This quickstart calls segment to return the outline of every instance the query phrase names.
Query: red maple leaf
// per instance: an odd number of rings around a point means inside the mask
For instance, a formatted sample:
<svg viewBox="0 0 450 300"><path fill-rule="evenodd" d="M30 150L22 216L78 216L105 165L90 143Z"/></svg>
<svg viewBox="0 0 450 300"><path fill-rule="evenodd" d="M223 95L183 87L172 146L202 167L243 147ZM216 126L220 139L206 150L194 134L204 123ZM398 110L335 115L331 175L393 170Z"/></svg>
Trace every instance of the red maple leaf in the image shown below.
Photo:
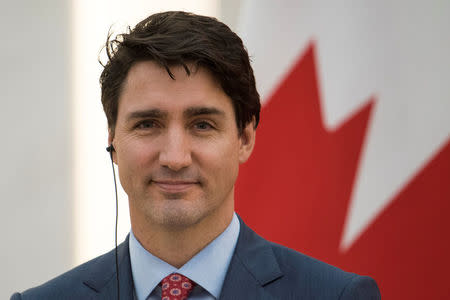
<svg viewBox="0 0 450 300"><path fill-rule="evenodd" d="M236 190L236 210L251 227L268 239L285 245L349 271L370 275L376 279L384 299L441 299L447 297L450 292L448 280L450 267L450 220L447 216L450 211L450 143L414 178L346 252L340 253L339 247L365 134L374 100L370 101L339 127L331 132L324 127L320 107L320 97L315 64L314 45L310 45L260 112L262 121L257 133L256 145L252 158L241 168Z"/></svg>

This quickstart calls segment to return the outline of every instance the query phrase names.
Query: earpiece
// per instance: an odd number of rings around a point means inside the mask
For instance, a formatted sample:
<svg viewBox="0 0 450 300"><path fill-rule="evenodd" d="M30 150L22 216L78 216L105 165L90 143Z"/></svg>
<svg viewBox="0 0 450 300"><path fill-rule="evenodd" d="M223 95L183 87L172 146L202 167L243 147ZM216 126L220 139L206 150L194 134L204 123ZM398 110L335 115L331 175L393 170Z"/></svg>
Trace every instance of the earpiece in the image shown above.
<svg viewBox="0 0 450 300"><path fill-rule="evenodd" d="M119 277L118 256L117 234L118 230L118 200L117 185L114 166L113 157L113 153L111 152L116 151L111 143L107 148L106 146L106 151L109 152L109 156L110 156L113 174L115 193L116 204L115 229L115 264L116 270L117 292L117 299L120 300L120 282Z"/></svg>

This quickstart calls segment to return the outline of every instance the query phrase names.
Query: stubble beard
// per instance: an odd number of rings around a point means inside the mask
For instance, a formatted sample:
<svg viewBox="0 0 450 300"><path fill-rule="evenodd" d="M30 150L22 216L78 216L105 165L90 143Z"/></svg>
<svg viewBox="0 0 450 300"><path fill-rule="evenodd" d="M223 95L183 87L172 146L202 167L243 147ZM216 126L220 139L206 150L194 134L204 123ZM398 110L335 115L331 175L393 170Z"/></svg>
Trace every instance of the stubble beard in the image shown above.
<svg viewBox="0 0 450 300"><path fill-rule="evenodd" d="M206 217L212 213L214 209L213 205L207 202L203 195L192 199L188 199L188 193L162 193L152 197L149 195L143 199L140 199L138 205L140 206L137 210L140 212L144 212L147 225L149 226L155 226L169 230L174 230L178 231L187 229L193 227L199 223Z"/></svg>

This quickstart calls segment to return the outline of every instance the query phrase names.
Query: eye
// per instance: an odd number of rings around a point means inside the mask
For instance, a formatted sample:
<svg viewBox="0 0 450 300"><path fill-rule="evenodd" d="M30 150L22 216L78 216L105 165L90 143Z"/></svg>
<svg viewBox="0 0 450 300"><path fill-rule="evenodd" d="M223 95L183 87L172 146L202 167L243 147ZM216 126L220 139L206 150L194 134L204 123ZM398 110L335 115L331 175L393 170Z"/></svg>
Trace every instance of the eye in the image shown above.
<svg viewBox="0 0 450 300"><path fill-rule="evenodd" d="M201 121L194 124L195 129L203 131L209 130L214 128L211 124L205 121Z"/></svg>
<svg viewBox="0 0 450 300"><path fill-rule="evenodd" d="M149 129L157 127L157 123L155 121L151 120L144 120L136 124L135 128L140 129Z"/></svg>

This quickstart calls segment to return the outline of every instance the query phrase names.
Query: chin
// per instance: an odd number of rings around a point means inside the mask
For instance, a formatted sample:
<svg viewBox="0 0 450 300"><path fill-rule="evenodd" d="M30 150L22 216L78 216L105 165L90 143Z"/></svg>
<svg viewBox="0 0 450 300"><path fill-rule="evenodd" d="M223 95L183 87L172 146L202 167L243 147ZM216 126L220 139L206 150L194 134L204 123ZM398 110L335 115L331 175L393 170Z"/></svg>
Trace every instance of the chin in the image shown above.
<svg viewBox="0 0 450 300"><path fill-rule="evenodd" d="M203 209L199 209L199 207L193 203L191 203L181 200L170 200L161 207L155 207L149 211L149 215L151 215L151 219L156 223L162 226L170 227L175 228L186 228L198 224L209 213Z"/></svg>

